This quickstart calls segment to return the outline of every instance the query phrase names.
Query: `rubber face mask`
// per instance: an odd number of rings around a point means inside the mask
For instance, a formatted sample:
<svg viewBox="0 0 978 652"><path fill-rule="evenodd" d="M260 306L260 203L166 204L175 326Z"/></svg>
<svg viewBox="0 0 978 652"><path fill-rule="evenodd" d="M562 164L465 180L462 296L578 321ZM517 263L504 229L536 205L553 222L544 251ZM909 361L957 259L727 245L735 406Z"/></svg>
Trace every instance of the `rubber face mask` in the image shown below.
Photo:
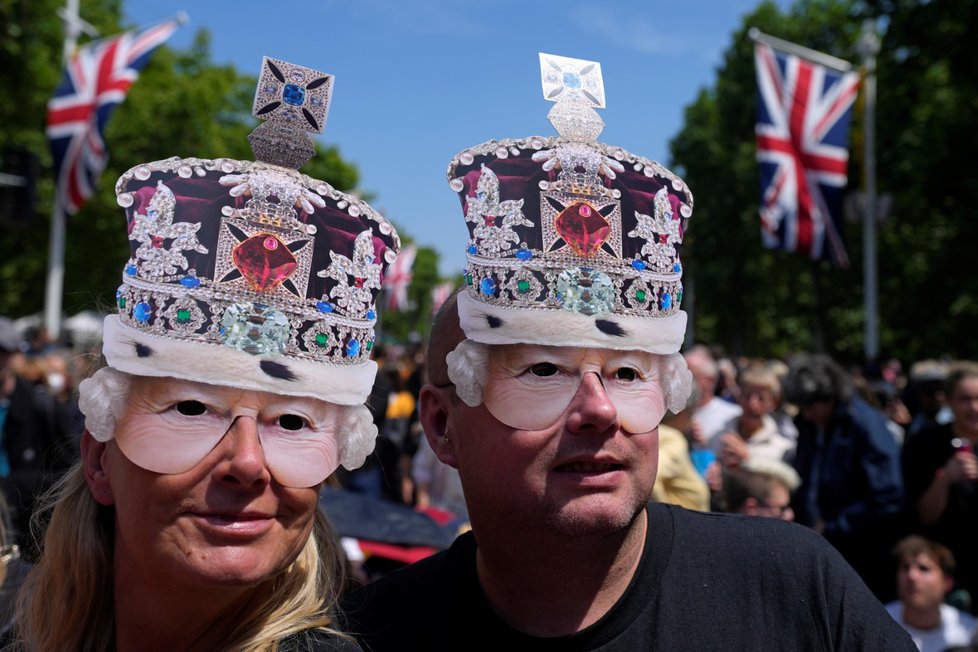
<svg viewBox="0 0 978 652"><path fill-rule="evenodd" d="M522 430L542 430L556 423L571 403L580 388L586 373L596 373L616 410L623 430L633 433L645 433L657 427L665 413L665 402L658 374L658 355L643 352L565 347L544 347L533 345L491 346L486 384L482 393L484 405L496 419L508 426Z"/></svg>
<svg viewBox="0 0 978 652"><path fill-rule="evenodd" d="M147 388L133 388L126 414L117 423L115 438L119 447L129 460L147 470L162 474L176 474L188 471L201 461L226 435L237 419L253 419L257 425L258 434L268 468L277 482L286 487L310 487L319 484L339 466L338 436L341 407L310 398L261 395L267 398L246 407L236 405L244 391L160 378Z"/></svg>

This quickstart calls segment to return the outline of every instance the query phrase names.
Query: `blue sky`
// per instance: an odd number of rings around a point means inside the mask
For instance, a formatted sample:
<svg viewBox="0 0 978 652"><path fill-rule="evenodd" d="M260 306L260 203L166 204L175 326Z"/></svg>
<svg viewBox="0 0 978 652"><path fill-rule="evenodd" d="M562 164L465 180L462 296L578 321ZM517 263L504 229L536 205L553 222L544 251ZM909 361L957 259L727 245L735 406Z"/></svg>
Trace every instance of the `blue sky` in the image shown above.
<svg viewBox="0 0 978 652"><path fill-rule="evenodd" d="M601 62L608 107L600 112L607 126L599 139L668 164L668 141L681 129L683 111L703 86L710 86L733 33L760 0L645 0L537 2L530 0L312 0L251 3L226 0L129 0L123 4L127 23L144 26L186 10L191 19L169 42L176 48L187 47L196 29L205 28L212 34L212 59L257 76L263 54L334 74L337 78L323 142L338 146L344 158L359 166L362 189L375 195L372 203L419 243L439 250L443 275L462 270L467 233L457 199L446 183L445 170L454 153L489 139L554 134L545 116L552 105L542 97L538 51ZM172 152L187 157L195 152Z"/></svg>

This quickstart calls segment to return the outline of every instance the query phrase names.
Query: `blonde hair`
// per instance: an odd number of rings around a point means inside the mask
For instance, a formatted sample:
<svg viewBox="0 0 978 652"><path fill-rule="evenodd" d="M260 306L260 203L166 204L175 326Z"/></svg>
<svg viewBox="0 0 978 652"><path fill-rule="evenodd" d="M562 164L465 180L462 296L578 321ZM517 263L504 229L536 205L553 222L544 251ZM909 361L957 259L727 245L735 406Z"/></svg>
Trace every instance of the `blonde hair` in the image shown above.
<svg viewBox="0 0 978 652"><path fill-rule="evenodd" d="M58 650L99 651L115 649L112 554L114 523L112 508L100 506L93 498L84 479L83 468L79 462L49 491L32 523L32 531L37 537L48 519L41 556L21 590L17 605L18 645L24 650ZM275 651L279 640L294 633L314 628L342 636L330 628L332 612L344 580L344 560L335 535L324 514L317 509L311 534L297 557L281 574L256 588L256 592L266 590L265 598L257 598L244 614L235 614L239 622L224 640L224 649L246 652Z"/></svg>
<svg viewBox="0 0 978 652"><path fill-rule="evenodd" d="M7 551L8 539L7 508L3 493L0 491L0 586L2 586L6 578L6 562L2 557Z"/></svg>

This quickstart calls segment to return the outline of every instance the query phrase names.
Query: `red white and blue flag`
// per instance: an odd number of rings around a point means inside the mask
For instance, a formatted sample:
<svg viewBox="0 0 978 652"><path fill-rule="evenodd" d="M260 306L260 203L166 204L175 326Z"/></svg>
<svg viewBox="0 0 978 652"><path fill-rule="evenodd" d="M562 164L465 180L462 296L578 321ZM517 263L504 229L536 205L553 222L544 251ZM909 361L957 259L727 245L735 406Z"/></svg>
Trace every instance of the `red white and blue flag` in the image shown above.
<svg viewBox="0 0 978 652"><path fill-rule="evenodd" d="M384 289L386 293L386 306L389 311L402 311L411 309L408 293L408 289L413 276L412 270L417 252L416 246L410 245L402 248L398 254L396 259L389 267L384 282Z"/></svg>
<svg viewBox="0 0 978 652"><path fill-rule="evenodd" d="M48 104L48 124L46 132L53 155L58 206L68 214L75 214L94 191L97 182L107 164L108 156L103 136L105 127L113 109L124 100L127 92L155 49L169 38L181 24L181 20L173 19L139 31L133 30L108 38L89 43L79 49L67 62L62 80Z"/></svg>
<svg viewBox="0 0 978 652"><path fill-rule="evenodd" d="M829 258L837 267L847 267L849 263L840 231L842 202L847 182L848 150L848 128L860 81L856 72L841 72L778 49L764 42L755 42L755 61L759 92L756 138L761 184L760 212L764 245L769 248L793 251L815 260Z"/></svg>
<svg viewBox="0 0 978 652"><path fill-rule="evenodd" d="M435 314L448 299L457 287L454 282L444 282L438 284L433 287L431 292L432 298L432 314Z"/></svg>

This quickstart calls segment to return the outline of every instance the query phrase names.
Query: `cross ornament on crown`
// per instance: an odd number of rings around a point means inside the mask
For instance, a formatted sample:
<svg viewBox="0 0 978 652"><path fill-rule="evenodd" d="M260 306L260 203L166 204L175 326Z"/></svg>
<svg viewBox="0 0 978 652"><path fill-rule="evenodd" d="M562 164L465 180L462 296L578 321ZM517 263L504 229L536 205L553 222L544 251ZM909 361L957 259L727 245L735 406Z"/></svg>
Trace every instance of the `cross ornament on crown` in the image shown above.
<svg viewBox="0 0 978 652"><path fill-rule="evenodd" d="M252 115L264 121L248 137L256 158L261 161L297 170L315 155L315 147L309 132L322 133L324 129L334 82L334 75L264 56L256 90Z"/></svg>
<svg viewBox="0 0 978 652"><path fill-rule="evenodd" d="M548 114L549 121L565 139L578 142L594 142L603 129L604 123L594 108L606 108L600 63L543 53L539 53L542 85L544 97L555 104Z"/></svg>

